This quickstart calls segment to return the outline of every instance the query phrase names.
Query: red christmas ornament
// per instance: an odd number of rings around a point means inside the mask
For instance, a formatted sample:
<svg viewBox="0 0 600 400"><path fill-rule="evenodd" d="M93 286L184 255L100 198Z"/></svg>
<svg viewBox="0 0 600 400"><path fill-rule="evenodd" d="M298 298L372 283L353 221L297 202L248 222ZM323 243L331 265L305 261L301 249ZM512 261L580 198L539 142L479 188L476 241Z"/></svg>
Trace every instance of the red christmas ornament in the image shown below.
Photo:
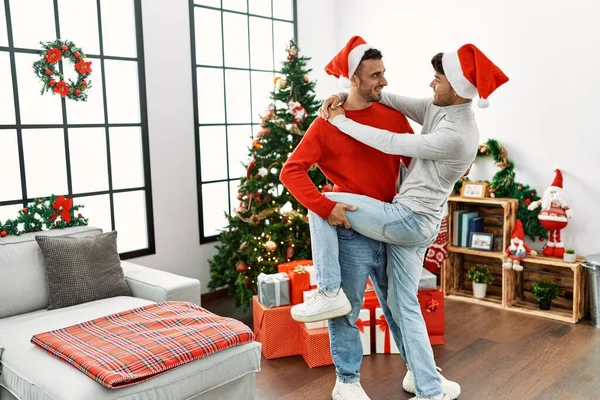
<svg viewBox="0 0 600 400"><path fill-rule="evenodd" d="M52 73L52 71L50 70L45 70L45 74L48 76L50 76Z"/></svg>
<svg viewBox="0 0 600 400"><path fill-rule="evenodd" d="M524 206L525 205L527 205L531 204L531 199L527 198L523 201Z"/></svg>
<svg viewBox="0 0 600 400"><path fill-rule="evenodd" d="M295 247L293 245L289 245L287 248L286 253L286 258L288 259L292 259L295 253Z"/></svg>
<svg viewBox="0 0 600 400"><path fill-rule="evenodd" d="M55 84L56 83L55 80L51 79L49 82L49 85L53 87Z"/></svg>
<svg viewBox="0 0 600 400"><path fill-rule="evenodd" d="M80 213L79 212L77 216L79 217L77 218L82 218L82 214Z"/></svg>
<svg viewBox="0 0 600 400"><path fill-rule="evenodd" d="M78 96L81 94L81 90L79 89L75 89L74 92L75 95Z"/></svg>
<svg viewBox="0 0 600 400"><path fill-rule="evenodd" d="M87 87L87 82L84 80L82 80L81 83L81 85L85 87L86 85Z"/></svg>
<svg viewBox="0 0 600 400"><path fill-rule="evenodd" d="M82 55L78 52L75 52L74 54L75 58L79 59L81 56Z"/></svg>
<svg viewBox="0 0 600 400"><path fill-rule="evenodd" d="M545 239L545 237L541 236L539 238L540 241L544 241Z"/></svg>
<svg viewBox="0 0 600 400"><path fill-rule="evenodd" d="M39 199L36 201L40 204L43 203L43 199Z"/></svg>
<svg viewBox="0 0 600 400"><path fill-rule="evenodd" d="M28 213L28 209L27 208L23 208L22 211L23 214L27 214Z"/></svg>
<svg viewBox="0 0 600 400"><path fill-rule="evenodd" d="M246 174L247 179L250 179L252 175L252 169L256 166L255 161L256 160L252 159L247 167L247 176Z"/></svg>
<svg viewBox="0 0 600 400"><path fill-rule="evenodd" d="M242 261L237 264L236 269L238 272L243 274L246 273L247 269L248 269L246 263Z"/></svg>
<svg viewBox="0 0 600 400"><path fill-rule="evenodd" d="M61 48L62 51L65 52L69 49L68 48L66 45L62 45Z"/></svg>
<svg viewBox="0 0 600 400"><path fill-rule="evenodd" d="M516 188L520 191L523 189L523 186L520 185Z"/></svg>
<svg viewBox="0 0 600 400"><path fill-rule="evenodd" d="M5 237L7 236L7 232L5 230L1 230L3 231L0 231L0 237Z"/></svg>
<svg viewBox="0 0 600 400"><path fill-rule="evenodd" d="M308 75L305 75L303 81L304 79L305 84L306 83L310 82L310 79Z"/></svg>

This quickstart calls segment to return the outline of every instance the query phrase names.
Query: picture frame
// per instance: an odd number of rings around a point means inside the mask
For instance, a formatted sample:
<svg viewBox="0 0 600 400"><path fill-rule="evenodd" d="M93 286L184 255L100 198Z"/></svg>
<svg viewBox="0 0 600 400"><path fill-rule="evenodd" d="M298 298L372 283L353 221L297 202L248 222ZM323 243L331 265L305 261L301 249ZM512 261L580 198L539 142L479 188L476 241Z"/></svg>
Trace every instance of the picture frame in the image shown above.
<svg viewBox="0 0 600 400"><path fill-rule="evenodd" d="M492 251L494 244L494 235L492 234L481 232L471 232L469 240L469 248L473 250L488 251Z"/></svg>
<svg viewBox="0 0 600 400"><path fill-rule="evenodd" d="M461 188L461 192L460 197L476 198L485 198L487 193L487 182L475 182L465 181Z"/></svg>

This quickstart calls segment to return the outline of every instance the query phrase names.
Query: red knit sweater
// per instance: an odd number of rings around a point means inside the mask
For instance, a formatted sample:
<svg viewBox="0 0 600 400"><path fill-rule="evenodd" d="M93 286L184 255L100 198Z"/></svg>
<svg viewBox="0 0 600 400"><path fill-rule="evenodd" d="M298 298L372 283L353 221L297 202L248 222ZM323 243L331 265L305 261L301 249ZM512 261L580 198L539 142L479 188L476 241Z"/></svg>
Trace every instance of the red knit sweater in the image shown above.
<svg viewBox="0 0 600 400"><path fill-rule="evenodd" d="M304 137L286 162L281 172L280 178L282 182L300 203L323 218L328 218L336 203L326 198L314 185L310 179L307 172L315 163L334 185L334 191L365 195L386 202L391 202L395 194L401 159L405 166L409 166L410 158L385 154L355 140L321 118L317 118L308 129ZM346 116L359 123L399 133L413 133L407 119L400 113L378 103L374 103L366 109L350 111L346 111Z"/></svg>

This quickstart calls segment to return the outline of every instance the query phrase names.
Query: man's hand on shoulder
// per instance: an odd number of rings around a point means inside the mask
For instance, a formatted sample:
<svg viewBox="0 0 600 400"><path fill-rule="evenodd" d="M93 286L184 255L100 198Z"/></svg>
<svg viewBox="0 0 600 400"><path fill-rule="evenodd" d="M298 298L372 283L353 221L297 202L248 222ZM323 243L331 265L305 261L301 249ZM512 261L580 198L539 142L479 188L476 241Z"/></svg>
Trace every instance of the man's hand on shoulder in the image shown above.
<svg viewBox="0 0 600 400"><path fill-rule="evenodd" d="M335 207L331 212L327 220L330 225L335 226L344 226L347 230L351 227L350 223L347 218L346 211L353 211L357 209L357 207L341 203L336 203Z"/></svg>

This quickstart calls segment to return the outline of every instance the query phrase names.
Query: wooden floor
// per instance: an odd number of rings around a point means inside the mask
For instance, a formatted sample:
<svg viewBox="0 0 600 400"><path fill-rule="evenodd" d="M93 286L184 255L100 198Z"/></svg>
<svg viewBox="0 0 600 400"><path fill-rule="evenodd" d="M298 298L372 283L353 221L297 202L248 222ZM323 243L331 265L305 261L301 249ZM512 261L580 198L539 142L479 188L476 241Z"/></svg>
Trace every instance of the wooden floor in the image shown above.
<svg viewBox="0 0 600 400"><path fill-rule="evenodd" d="M575 324L564 323L451 300L446 300L446 345L434 346L435 357L445 376L460 383L463 389L460 399L469 400L501 399L520 400L538 399L553 400L600 399L600 331L585 320ZM261 371L257 376L257 400L287 399L318 400L331 399L331 392L336 379L333 366L310 369L299 355L282 359L270 360L262 359ZM405 364L398 355L378 355L365 356L361 370L361 383L372 400L407 399L413 397L402 390L401 383L405 373ZM252 327L251 309L245 313L233 307L233 301L229 298L208 302L202 306L218 314L233 317Z"/></svg>

